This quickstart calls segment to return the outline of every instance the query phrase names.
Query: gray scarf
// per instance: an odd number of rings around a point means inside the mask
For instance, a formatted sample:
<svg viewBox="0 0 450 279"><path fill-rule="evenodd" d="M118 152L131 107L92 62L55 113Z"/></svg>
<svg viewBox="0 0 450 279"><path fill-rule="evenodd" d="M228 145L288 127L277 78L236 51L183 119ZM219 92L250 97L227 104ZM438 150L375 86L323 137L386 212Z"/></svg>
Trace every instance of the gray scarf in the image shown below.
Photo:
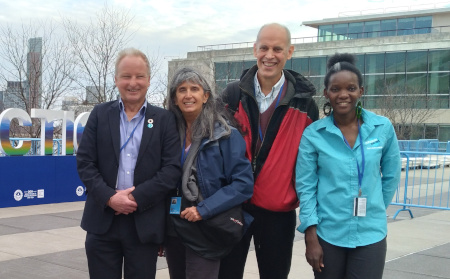
<svg viewBox="0 0 450 279"><path fill-rule="evenodd" d="M192 202L199 202L203 200L203 198L200 192L197 184L196 171L197 155L200 147L201 139L193 139L188 153L182 169L182 183L181 187L183 196L188 200Z"/></svg>

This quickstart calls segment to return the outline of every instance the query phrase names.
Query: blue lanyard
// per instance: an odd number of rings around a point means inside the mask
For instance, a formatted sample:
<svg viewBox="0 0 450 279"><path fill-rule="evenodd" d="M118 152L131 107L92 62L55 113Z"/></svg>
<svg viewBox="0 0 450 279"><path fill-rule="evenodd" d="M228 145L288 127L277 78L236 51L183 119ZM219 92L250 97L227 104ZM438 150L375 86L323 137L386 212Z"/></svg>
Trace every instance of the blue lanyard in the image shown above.
<svg viewBox="0 0 450 279"><path fill-rule="evenodd" d="M190 151L186 152L185 153L186 145L186 130L185 133L185 137L183 142L183 146L181 152L181 160L180 158L181 162L180 161L182 167L184 163L184 162L186 159L189 152Z"/></svg>
<svg viewBox="0 0 450 279"><path fill-rule="evenodd" d="M279 104L283 89L285 83L282 84L284 85L282 85L278 94L277 100L275 106L275 108L278 107L278 103ZM260 122L258 125L259 133L259 135L261 143L262 143L263 139L263 137ZM256 96L256 88L255 90L255 98Z"/></svg>
<svg viewBox="0 0 450 279"><path fill-rule="evenodd" d="M138 122L134 128L126 141L122 146L120 149L119 153L123 150L125 146L126 146L133 135L136 129L139 125L142 120L144 119L145 115L145 113Z"/></svg>
<svg viewBox="0 0 450 279"><path fill-rule="evenodd" d="M364 173L365 165L365 156L363 143L360 128L360 121L358 118L358 132L360 141L362 160L362 165L361 169L360 166L358 162L358 160L356 160L357 164L358 176L359 189L358 194L360 196L362 195L361 184L362 186L362 181ZM351 148L348 142L344 136L344 140L348 147L351 149ZM334 119L334 123L337 127L337 125Z"/></svg>

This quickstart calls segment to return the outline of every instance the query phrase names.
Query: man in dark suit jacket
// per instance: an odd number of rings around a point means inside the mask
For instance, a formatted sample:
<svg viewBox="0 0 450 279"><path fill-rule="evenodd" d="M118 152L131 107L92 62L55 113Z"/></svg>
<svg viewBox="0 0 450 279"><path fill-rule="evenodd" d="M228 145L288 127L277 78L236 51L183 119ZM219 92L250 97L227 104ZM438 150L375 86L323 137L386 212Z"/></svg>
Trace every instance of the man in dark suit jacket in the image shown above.
<svg viewBox="0 0 450 279"><path fill-rule="evenodd" d="M180 176L180 144L174 117L169 111L147 104L146 93L150 83L150 69L148 59L141 51L134 49L126 49L119 53L116 64L115 83L120 93L120 100L105 103L95 106L88 119L77 154L77 166L79 175L87 189L87 198L80 227L87 231L85 247L88 261L90 278L122 279L122 264L124 268L123 274L126 279L155 278L157 254L164 237L167 195L176 186Z"/></svg>

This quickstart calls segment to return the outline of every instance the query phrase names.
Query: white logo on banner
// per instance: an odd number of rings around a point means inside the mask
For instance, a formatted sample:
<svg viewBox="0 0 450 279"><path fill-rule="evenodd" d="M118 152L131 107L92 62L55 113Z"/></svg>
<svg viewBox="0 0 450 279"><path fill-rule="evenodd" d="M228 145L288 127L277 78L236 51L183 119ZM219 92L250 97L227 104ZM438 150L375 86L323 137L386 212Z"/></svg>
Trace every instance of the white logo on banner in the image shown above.
<svg viewBox="0 0 450 279"><path fill-rule="evenodd" d="M24 192L24 198L29 199L35 199L33 198L37 197L37 191L31 190L27 190L25 191Z"/></svg>
<svg viewBox="0 0 450 279"><path fill-rule="evenodd" d="M37 192L37 198L44 198L44 189L38 189Z"/></svg>
<svg viewBox="0 0 450 279"><path fill-rule="evenodd" d="M14 198L17 202L18 201L22 200L23 196L23 192L22 191L18 189L18 191L17 189L14 193Z"/></svg>
<svg viewBox="0 0 450 279"><path fill-rule="evenodd" d="M77 196L82 196L84 193L84 188L82 186L78 186L76 189L76 192Z"/></svg>

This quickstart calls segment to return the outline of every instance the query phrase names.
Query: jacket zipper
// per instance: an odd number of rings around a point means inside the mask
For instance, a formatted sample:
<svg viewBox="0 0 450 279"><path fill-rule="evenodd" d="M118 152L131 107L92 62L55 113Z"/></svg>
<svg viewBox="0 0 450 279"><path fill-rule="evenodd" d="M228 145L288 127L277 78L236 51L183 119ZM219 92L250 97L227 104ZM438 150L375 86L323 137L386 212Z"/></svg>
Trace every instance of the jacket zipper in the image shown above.
<svg viewBox="0 0 450 279"><path fill-rule="evenodd" d="M256 153L253 157L252 163L251 161L252 169L253 173L255 172L256 168L256 160L259 154L264 142L265 138L265 135L261 141L261 144L257 154ZM250 94L245 90L241 88L242 90L250 96L251 96L255 103L255 104L258 108L258 113L259 111L258 118L258 127L260 124L260 114L259 109L255 96L254 96ZM274 109L274 111L270 117L269 120L268 125L267 127L271 126L270 125L273 114L275 114L279 106L284 106L285 105L280 104L280 105ZM259 138L259 134L257 134L258 139ZM267 130L266 131L267 133Z"/></svg>
<svg viewBox="0 0 450 279"><path fill-rule="evenodd" d="M256 162L257 154L253 154L252 161L251 160L252 171L254 174L256 167ZM247 93L249 92L239 86L240 89L252 98L255 103L256 107L258 107L256 99L254 95ZM258 113L258 124L260 121L260 116ZM252 131L252 127L250 127L250 132L252 135L253 137ZM259 112L259 107L258 110ZM259 150L258 153L259 155Z"/></svg>

